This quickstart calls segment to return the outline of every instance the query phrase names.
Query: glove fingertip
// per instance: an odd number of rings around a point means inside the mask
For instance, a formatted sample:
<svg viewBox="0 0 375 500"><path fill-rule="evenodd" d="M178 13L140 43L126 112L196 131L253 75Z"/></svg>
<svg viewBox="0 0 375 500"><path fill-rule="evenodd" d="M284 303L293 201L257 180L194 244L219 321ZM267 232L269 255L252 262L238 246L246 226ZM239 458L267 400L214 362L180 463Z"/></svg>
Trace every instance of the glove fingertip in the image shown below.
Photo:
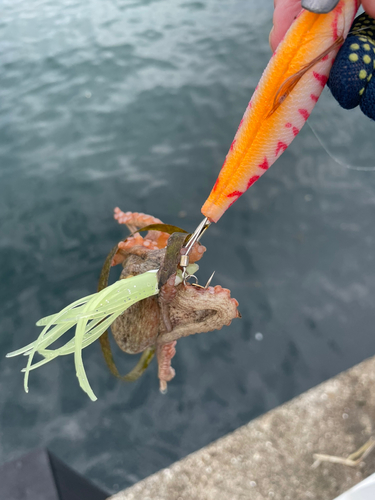
<svg viewBox="0 0 375 500"><path fill-rule="evenodd" d="M371 78L367 85L362 98L360 102L360 107L363 113L370 119L375 120L375 82L374 78Z"/></svg>

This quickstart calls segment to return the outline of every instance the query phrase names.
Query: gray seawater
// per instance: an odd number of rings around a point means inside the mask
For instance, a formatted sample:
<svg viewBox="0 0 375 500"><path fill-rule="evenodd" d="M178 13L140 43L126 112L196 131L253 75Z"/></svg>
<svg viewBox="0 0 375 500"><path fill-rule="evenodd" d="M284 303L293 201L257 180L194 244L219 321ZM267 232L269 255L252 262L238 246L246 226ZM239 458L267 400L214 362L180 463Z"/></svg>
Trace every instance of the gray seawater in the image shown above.
<svg viewBox="0 0 375 500"><path fill-rule="evenodd" d="M201 219L200 209L214 182L245 107L270 56L268 41L273 5L272 0L87 0L0 0L0 217L1 221L0 314L0 464L44 444L67 463L109 491L117 491L154 472L367 357L374 353L375 246L375 173L347 170L331 159L306 127L281 159L203 238L208 251L200 269L201 282L216 268L215 283L229 288L239 301L242 317L220 331L180 340L173 364L177 373L166 396L159 394L155 362L139 382L129 386L119 382L107 372L98 343L84 351L84 362L98 401L93 404L78 387L72 358L59 359L32 373L29 394L23 393L21 369L25 359L4 360L5 354L34 340L38 332L35 321L94 291L103 260L111 247L127 233L112 218L113 207L145 212L192 231ZM116 354L123 373L133 366L134 357Z"/></svg>

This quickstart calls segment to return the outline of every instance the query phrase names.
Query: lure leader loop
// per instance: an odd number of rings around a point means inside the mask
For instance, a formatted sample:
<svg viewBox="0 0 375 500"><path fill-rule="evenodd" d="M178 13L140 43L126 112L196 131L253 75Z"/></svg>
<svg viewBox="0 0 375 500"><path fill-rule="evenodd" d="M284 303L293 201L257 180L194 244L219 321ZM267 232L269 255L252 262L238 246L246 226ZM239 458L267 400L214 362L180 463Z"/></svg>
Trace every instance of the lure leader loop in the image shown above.
<svg viewBox="0 0 375 500"><path fill-rule="evenodd" d="M181 256L180 261L180 265L183 271L182 275L184 283L186 284L186 280L191 276L187 272L187 267L189 264L189 255L195 243L198 242L210 225L211 223L209 219L206 216L201 223L200 223L192 234L186 245L182 249L183 254Z"/></svg>

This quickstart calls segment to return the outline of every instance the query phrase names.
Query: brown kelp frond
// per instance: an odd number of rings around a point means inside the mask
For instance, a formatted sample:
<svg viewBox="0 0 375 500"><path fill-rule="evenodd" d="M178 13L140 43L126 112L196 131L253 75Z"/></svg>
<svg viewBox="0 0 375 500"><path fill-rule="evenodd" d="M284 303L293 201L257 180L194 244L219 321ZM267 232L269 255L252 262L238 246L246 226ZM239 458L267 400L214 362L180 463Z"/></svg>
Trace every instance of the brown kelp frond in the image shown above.
<svg viewBox="0 0 375 500"><path fill-rule="evenodd" d="M121 375L115 363L112 352L110 344L107 330L100 338L100 343L104 358L108 368L113 376L123 381L128 382L133 382L137 380L144 372L147 368L151 362L154 356L155 352L155 347L150 347L145 350L142 354L139 360L134 368L130 372L125 375Z"/></svg>

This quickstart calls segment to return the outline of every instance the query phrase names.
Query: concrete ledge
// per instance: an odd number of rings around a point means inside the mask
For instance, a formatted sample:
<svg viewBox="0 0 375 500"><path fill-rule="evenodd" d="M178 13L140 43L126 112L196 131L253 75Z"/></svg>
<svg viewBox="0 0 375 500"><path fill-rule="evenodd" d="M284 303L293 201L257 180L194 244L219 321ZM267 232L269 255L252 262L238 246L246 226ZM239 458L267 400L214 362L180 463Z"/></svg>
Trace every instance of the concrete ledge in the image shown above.
<svg viewBox="0 0 375 500"><path fill-rule="evenodd" d="M343 465L324 463L317 468L312 468L314 452L346 457L366 442L372 434L375 420L375 358L371 358L262 416L193 454L112 497L111 500L242 500L299 500L308 499L331 500L375 471L375 450L357 468L351 468Z"/></svg>

